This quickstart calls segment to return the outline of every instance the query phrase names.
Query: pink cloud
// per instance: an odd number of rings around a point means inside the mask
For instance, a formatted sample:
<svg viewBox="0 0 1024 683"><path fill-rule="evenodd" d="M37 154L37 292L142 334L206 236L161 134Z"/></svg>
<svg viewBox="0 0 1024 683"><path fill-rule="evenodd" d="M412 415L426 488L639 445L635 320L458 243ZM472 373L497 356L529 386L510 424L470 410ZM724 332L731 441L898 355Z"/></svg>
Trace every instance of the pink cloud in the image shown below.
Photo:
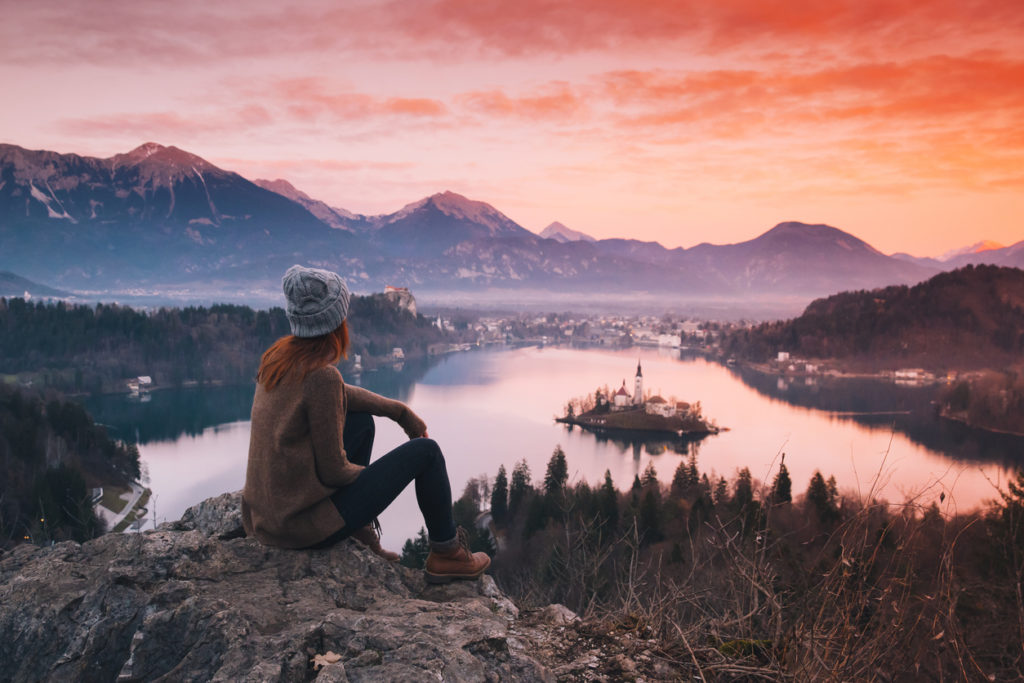
<svg viewBox="0 0 1024 683"><path fill-rule="evenodd" d="M970 49L1002 41L1005 47L1018 46L1024 15L1020 3L1009 0L843 0L797 4L759 0L581 0L577 2L552 2L548 0L438 0L343 3L323 1L287 6L265 0L212 4L195 0L183 0L172 7L126 0L107 1L102 12L53 0L38 0L7 8L0 32L0 52L6 61L19 63L81 61L116 65L137 62L171 65L208 63L217 59L329 53L464 60L469 55L522 56L579 54L596 50L629 52L646 51L653 45L685 43L690 49L703 52L731 51L745 46L790 51L801 45L819 45L848 55L868 50L887 55L922 46Z"/></svg>
<svg viewBox="0 0 1024 683"><path fill-rule="evenodd" d="M552 83L528 95L516 96L509 96L502 90L476 91L463 94L456 99L459 103L475 113L491 117L515 117L529 120L570 118L579 113L585 108L585 102L565 83Z"/></svg>
<svg viewBox="0 0 1024 683"><path fill-rule="evenodd" d="M317 78L301 78L280 81L269 90L268 99L286 108L293 118L310 121L326 116L336 120L371 120L386 117L434 118L444 116L447 112L447 106L439 100L428 98L383 97L348 91L332 89L324 80Z"/></svg>
<svg viewBox="0 0 1024 683"><path fill-rule="evenodd" d="M260 107L248 106L232 112L205 116L193 114L185 115L174 112L160 112L107 115L103 116L63 118L56 123L57 128L67 134L78 136L129 137L145 140L160 140L177 141L193 139L199 136L229 132L233 132L241 122L251 126L269 123L269 114Z"/></svg>

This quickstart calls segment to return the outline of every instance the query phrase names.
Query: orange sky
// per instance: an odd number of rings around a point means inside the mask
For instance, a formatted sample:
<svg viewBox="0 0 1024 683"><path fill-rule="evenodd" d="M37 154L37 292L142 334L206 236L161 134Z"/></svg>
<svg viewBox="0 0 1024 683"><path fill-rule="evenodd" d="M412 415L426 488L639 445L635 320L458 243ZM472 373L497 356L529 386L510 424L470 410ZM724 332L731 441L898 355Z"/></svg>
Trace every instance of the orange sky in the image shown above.
<svg viewBox="0 0 1024 683"><path fill-rule="evenodd" d="M554 219L598 237L629 236L675 246L748 240L782 220L825 222L858 235L883 251L933 255L985 238L1008 244L1024 239L1024 6L1016 0L833 0L814 4L763 0L589 0L585 2L454 0L311 2L129 2L81 3L37 0L6 6L0 30L1 141L32 147L107 157L149 140L181 147L249 177L285 178L314 197L356 212L381 213L446 188L490 203L536 232Z"/></svg>

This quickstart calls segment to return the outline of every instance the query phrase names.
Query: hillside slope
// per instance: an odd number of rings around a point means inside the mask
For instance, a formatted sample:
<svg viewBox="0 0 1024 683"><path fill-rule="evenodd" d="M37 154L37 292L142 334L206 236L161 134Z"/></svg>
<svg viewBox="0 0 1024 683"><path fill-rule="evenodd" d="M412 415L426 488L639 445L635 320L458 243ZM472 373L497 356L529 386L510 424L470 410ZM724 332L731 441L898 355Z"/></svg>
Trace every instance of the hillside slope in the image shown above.
<svg viewBox="0 0 1024 683"><path fill-rule="evenodd" d="M779 351L787 351L795 356L818 359L843 359L863 366L888 367L911 365L940 370L962 370L1003 367L1019 362L1024 348L1024 270L992 266L970 266L938 275L913 287L896 286L870 291L845 292L813 301L799 318L762 325L732 334L723 340L723 353L756 361L771 359Z"/></svg>

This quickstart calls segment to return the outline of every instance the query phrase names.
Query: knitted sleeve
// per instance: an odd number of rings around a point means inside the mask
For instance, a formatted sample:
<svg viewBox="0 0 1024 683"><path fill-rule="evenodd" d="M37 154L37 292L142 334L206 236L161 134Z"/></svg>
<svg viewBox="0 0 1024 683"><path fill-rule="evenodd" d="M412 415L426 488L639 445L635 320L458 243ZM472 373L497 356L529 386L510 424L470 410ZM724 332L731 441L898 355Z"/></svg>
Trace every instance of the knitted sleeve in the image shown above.
<svg viewBox="0 0 1024 683"><path fill-rule="evenodd" d="M310 373L304 383L303 397L310 425L310 433L318 479L327 486L338 487L351 483L361 467L348 461L343 442L343 434L346 409L346 394L344 382L336 368L329 366Z"/></svg>
<svg viewBox="0 0 1024 683"><path fill-rule="evenodd" d="M387 417L397 422L410 438L416 438L424 435L427 430L426 423L405 404L399 401L387 398L365 389L350 385L345 385L347 409L354 412L366 412L376 416Z"/></svg>

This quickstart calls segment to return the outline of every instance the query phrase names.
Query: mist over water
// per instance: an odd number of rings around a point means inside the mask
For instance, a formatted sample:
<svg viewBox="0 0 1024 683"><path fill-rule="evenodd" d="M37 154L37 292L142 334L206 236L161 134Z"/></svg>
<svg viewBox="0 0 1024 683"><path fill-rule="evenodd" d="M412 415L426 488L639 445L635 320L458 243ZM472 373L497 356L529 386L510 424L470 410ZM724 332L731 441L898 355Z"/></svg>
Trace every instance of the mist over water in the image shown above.
<svg viewBox="0 0 1024 683"><path fill-rule="evenodd" d="M732 370L699 358L682 358L678 351L646 349L616 351L533 347L469 352L394 371L382 371L345 379L407 402L428 423L429 433L444 450L455 498L472 476L494 476L503 463L508 471L524 457L536 481L541 481L551 452L559 445L566 451L571 480L598 484L607 470L622 490L651 463L666 484L692 449L697 454L700 471L732 478L740 467L749 467L755 479L770 483L784 452L796 494L803 491L815 469L836 477L841 491L864 498L879 497L897 504L909 499L925 505L945 493L944 511L970 510L993 498L1024 452L1021 439L992 436L939 420L931 412L929 387L901 387L882 382L788 381ZM157 520L177 519L185 508L209 496L238 489L243 485L248 442L252 387L220 387L203 390L158 391L144 405L119 396L94 399L88 406L99 421L111 426L113 435L137 436L155 497ZM593 392L599 386L632 388L638 358L642 361L645 388L665 397L702 404L704 414L729 430L689 444L656 438L639 440L606 438L553 422L568 399ZM381 517L386 543L396 548L423 525L411 486ZM394 423L378 419L375 458L406 439ZM859 417L850 413L886 413Z"/></svg>

